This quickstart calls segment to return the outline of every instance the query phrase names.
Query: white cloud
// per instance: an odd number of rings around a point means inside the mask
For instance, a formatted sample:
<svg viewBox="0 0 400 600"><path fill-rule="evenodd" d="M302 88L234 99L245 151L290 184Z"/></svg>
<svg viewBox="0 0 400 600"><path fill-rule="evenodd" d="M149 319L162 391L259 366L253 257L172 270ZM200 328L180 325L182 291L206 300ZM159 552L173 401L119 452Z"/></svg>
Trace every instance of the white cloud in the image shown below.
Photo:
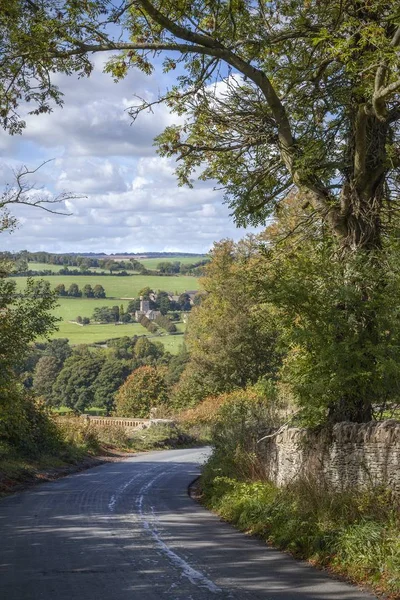
<svg viewBox="0 0 400 600"><path fill-rule="evenodd" d="M111 78L101 72L104 58L95 57L97 69L89 80L57 75L56 82L65 93L65 105L63 109L56 107L52 113L38 116L26 116L27 127L23 135L12 137L0 133L0 156L12 168L23 162L34 168L46 158L56 158L37 173L34 180L39 187L44 186L44 193L68 191L87 196L65 202L66 211L74 213L69 217L51 215L42 211L20 207L15 211L22 225L12 236L1 234L1 247L5 249L41 249L53 252L82 251L113 252L123 251L166 250L206 252L215 240L225 237L239 238L244 234L234 226L219 192L214 192L212 182L200 182L192 189L178 187L174 172L176 161L157 156L153 144L153 137L178 118L162 106L156 106L153 113L142 113L133 125L126 109L134 103L133 93L150 100L157 98L158 89L164 87L166 79L146 76L134 70L124 82L115 85ZM1 166L0 171L0 185L11 179L9 167Z"/></svg>

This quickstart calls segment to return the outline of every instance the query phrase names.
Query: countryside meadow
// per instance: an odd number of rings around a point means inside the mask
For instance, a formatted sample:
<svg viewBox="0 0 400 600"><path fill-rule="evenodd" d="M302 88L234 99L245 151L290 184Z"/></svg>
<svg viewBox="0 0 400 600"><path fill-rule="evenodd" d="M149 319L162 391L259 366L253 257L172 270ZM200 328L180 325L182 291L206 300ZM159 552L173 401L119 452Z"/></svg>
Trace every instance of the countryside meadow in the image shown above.
<svg viewBox="0 0 400 600"><path fill-rule="evenodd" d="M169 353L176 354L183 342L183 336L185 329L185 324L181 322L177 324L178 333L172 335L160 334L156 336L150 334L140 323L114 324L101 324L93 323L84 326L76 323L77 316L91 318L95 308L106 306L122 305L125 311L130 300L138 297L140 290L148 286L155 291L163 290L178 295L189 290L198 290L200 286L198 278L190 276L179 276L142 275L134 274L129 276L107 275L92 276L76 275L71 276L53 275L47 278L53 290L57 285L64 284L67 288L72 283L76 283L80 288L89 283L93 286L98 284L103 286L106 292L106 298L83 298L63 297L58 299L57 306L53 312L60 320L57 325L57 330L50 335L50 339L61 338L67 338L71 345L90 344L103 342L110 339L126 336L147 336L161 342ZM47 263L29 262L29 268L34 271L47 270L57 273L64 267ZM155 270L161 258L145 258L140 261L149 270ZM167 262L178 260L185 265L205 257L199 256L162 259ZM25 287L27 278L23 277L14 278L17 292L22 291ZM93 273L102 270L98 268L92 268ZM34 281L44 277L33 277Z"/></svg>

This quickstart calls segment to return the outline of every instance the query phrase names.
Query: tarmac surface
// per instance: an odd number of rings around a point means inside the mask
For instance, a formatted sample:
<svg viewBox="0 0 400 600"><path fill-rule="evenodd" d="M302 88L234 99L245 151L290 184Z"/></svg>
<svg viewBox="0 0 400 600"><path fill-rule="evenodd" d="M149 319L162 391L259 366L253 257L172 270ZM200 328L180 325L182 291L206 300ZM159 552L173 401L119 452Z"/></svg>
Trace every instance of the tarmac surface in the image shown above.
<svg viewBox="0 0 400 600"><path fill-rule="evenodd" d="M348 584L332 579L328 575L267 546L259 540L244 535L205 509L188 496L188 486L200 474L200 465L207 457L208 449L189 449L146 453L115 463L109 463L0 499L0 598L6 600L226 600L373 600L374 596Z"/></svg>

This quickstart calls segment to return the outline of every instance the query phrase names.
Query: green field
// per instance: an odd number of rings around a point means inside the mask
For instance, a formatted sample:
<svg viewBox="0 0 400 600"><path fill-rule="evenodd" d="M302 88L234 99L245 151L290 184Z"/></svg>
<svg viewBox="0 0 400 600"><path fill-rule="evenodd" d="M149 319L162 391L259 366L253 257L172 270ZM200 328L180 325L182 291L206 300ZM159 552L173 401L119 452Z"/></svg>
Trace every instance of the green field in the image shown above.
<svg viewBox="0 0 400 600"><path fill-rule="evenodd" d="M54 338L64 337L69 339L71 345L96 343L122 336L146 335L154 340L160 341L170 353L176 354L183 342L183 335L168 335L164 334L155 336L149 334L148 330L144 328L138 323L116 325L112 324L93 324L82 326L69 321L75 321L78 316L91 318L95 307L121 305L126 309L129 301L120 299L124 297L131 298L138 296L138 292L144 287L148 286L155 290L163 289L178 294L186 290L199 289L197 278L184 276L174 277L149 276L135 275L127 277L109 276L90 277L84 276L61 276L55 275L48 279L53 288L61 282L68 288L71 283L77 283L81 289L87 282L92 285L101 284L105 289L108 297L104 299L72 298L62 297L58 299L59 306L54 309L54 314L62 319L58 324L58 330L49 337ZM14 278L18 290L23 290L26 282L26 278ZM178 323L177 327L180 334L184 333L187 326L183 323Z"/></svg>
<svg viewBox="0 0 400 600"><path fill-rule="evenodd" d="M85 276L81 275L73 276L53 275L49 279L52 288L62 283L68 288L72 283L76 283L81 289L87 284L94 286L98 284L102 285L106 292L108 298L133 298L137 297L140 290L148 286L155 291L162 290L178 294L182 293L186 290L195 290L199 289L198 279L190 276L176 276L168 277L148 275L135 275L123 277L115 276ZM16 283L18 292L25 287L26 277L18 277L13 279Z"/></svg>
<svg viewBox="0 0 400 600"><path fill-rule="evenodd" d="M77 324L64 321L59 324L59 330L52 335L51 338L68 338L71 345L98 343L112 338L127 336L132 337L135 335L140 336L147 335L153 341L158 341L162 343L166 349L173 354L177 353L184 340L183 335L162 335L156 336L148 334L148 330L142 327L139 323L123 324L119 325L111 324L92 324L85 326L81 326ZM180 329L185 326L182 323Z"/></svg>
<svg viewBox="0 0 400 600"><path fill-rule="evenodd" d="M71 298L63 297L58 299L59 306L54 310L54 314L59 317L60 317L65 321L75 320L77 316L92 318L91 317L95 308L105 306L123 305L126 310L129 300L123 301L112 299L98 299L76 298Z"/></svg>
<svg viewBox="0 0 400 600"><path fill-rule="evenodd" d="M61 269L65 267L61 265L56 265L44 263L34 262L29 262L28 265L28 269L33 271L37 270L49 270L53 272L59 272L60 268ZM78 267L68 267L72 269L77 268Z"/></svg>

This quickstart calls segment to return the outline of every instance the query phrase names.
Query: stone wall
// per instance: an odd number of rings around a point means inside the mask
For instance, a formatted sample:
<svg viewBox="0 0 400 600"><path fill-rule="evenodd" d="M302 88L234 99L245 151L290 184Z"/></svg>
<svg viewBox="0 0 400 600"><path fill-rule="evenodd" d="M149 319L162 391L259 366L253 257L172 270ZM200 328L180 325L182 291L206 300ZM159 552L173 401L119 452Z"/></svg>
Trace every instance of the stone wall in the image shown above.
<svg viewBox="0 0 400 600"><path fill-rule="evenodd" d="M279 486L286 484L301 476L311 476L324 480L328 486L340 489L381 485L387 486L400 495L400 422L390 420L379 423L374 422L365 424L343 423L336 424L331 432L311 433L299 428L289 428L259 443L266 476Z"/></svg>

